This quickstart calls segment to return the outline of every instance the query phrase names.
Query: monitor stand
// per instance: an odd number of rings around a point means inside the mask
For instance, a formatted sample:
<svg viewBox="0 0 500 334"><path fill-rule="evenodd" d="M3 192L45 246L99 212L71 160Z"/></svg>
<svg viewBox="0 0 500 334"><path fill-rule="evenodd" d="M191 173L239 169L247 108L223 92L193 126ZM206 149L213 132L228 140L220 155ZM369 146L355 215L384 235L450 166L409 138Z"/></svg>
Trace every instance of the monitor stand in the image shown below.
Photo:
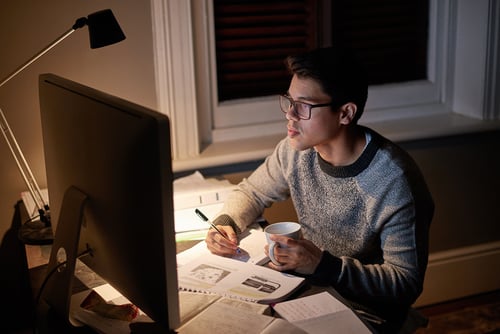
<svg viewBox="0 0 500 334"><path fill-rule="evenodd" d="M73 288L73 280L76 262L78 255L78 247L84 206L88 196L84 193L75 187L71 186L65 193L63 199L59 219L53 244L47 271L46 285L43 292L42 297L52 309L58 315L73 325L78 325L70 320L70 305Z"/></svg>
<svg viewBox="0 0 500 334"><path fill-rule="evenodd" d="M80 235L83 213L86 201L88 197L87 195L72 185L65 193L63 198L60 215L53 244L47 271L46 285L43 292L42 297L55 313L57 317L64 320L66 324L75 327L83 325L72 318L70 313L71 299L73 292L73 281L77 257L83 255L78 253ZM166 331L164 327L154 322L137 322L130 325L131 332L135 334L176 333L171 331ZM83 250L91 255L91 249Z"/></svg>

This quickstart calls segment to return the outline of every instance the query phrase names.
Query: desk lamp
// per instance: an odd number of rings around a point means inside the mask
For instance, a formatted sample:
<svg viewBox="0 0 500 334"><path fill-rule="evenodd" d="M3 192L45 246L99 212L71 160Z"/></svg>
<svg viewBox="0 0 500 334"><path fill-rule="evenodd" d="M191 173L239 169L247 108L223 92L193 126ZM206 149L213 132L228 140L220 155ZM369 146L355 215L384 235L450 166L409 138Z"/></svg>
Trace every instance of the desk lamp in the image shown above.
<svg viewBox="0 0 500 334"><path fill-rule="evenodd" d="M53 243L53 234L50 216L50 211L49 206L41 195L41 191L6 119L4 114L0 107L0 124L2 133L13 156L38 211L40 220L31 220L25 223L20 227L19 234L20 240L27 244L41 245ZM0 82L1 87L34 62L74 32L74 31L87 25L89 30L90 46L93 49L102 47L116 43L126 39L110 8L77 19L71 28L33 57L14 71Z"/></svg>

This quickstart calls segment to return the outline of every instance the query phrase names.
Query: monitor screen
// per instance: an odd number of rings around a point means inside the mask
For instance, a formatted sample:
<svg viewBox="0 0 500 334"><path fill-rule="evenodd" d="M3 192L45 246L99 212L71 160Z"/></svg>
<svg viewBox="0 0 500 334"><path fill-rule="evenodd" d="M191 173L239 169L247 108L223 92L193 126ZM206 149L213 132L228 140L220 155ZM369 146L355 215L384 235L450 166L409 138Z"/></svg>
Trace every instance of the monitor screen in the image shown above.
<svg viewBox="0 0 500 334"><path fill-rule="evenodd" d="M173 180L171 154L169 121L167 116L102 92L51 74L42 74L39 80L39 90L43 140L51 214L55 235L48 271L59 266L54 275L48 279L43 299L57 312L67 317L68 312L75 258L87 252L81 260L157 323L172 330L179 325L178 295L172 185Z"/></svg>

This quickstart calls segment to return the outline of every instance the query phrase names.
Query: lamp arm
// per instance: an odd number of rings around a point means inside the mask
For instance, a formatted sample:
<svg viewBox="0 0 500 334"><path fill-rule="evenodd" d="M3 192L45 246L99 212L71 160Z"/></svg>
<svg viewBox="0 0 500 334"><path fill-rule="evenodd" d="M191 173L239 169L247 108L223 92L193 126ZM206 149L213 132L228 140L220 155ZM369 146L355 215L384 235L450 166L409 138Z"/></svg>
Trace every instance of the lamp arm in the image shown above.
<svg viewBox="0 0 500 334"><path fill-rule="evenodd" d="M73 33L73 32L77 29L71 28L50 44L25 63L19 67L4 79L2 81L0 84L0 88L2 86L34 62L66 38Z"/></svg>
<svg viewBox="0 0 500 334"><path fill-rule="evenodd" d="M3 112L0 107L0 129L14 158L18 168L27 186L40 215L40 221L45 224L41 227L34 221L27 222L22 225L19 230L19 238L24 242L28 244L51 244L53 241L53 233L51 225L49 207L42 196L41 191L7 121ZM19 67L6 77L0 81L0 88L21 72L69 36L76 30L89 24L89 31L91 39L91 48L97 48L116 43L126 38L114 17L110 9L90 14L88 18L84 17L77 19L72 27L26 62ZM99 32L103 33L106 30L105 38L96 38ZM109 29L113 32L109 34Z"/></svg>
<svg viewBox="0 0 500 334"><path fill-rule="evenodd" d="M40 214L41 214L49 210L49 206L44 200L39 187L27 162L22 152L12 131L9 126L3 111L0 108L0 122L2 133L16 162L19 170L24 180ZM0 87L5 84L61 42L73 33L77 29L83 27L86 23L86 18L81 18L76 21L74 25L69 29L30 59L20 66L0 82Z"/></svg>
<svg viewBox="0 0 500 334"><path fill-rule="evenodd" d="M27 162L22 152L1 108L0 109L0 124L3 135L15 160L19 170L37 207L38 211L42 214L49 210L49 206L44 200L39 187ZM4 79L0 83L0 87L5 84L57 45L73 33L77 29L81 28L86 25L87 19L85 18L79 18L72 27L26 62L20 66Z"/></svg>
<svg viewBox="0 0 500 334"><path fill-rule="evenodd" d="M2 133L16 162L16 163L21 174L36 205L39 212L43 212L48 209L48 204L44 200L40 189L28 164L8 124L3 112L0 107L0 122Z"/></svg>

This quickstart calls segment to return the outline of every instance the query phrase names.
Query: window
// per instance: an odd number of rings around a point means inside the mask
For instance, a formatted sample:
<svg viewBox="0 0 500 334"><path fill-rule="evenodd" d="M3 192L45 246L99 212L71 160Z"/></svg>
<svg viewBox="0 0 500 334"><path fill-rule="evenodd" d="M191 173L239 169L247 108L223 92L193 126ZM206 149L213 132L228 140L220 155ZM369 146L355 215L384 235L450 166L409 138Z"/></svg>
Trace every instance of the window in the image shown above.
<svg viewBox="0 0 500 334"><path fill-rule="evenodd" d="M371 85L366 112L362 120L370 119L370 112L382 110L383 117L392 117L388 113L398 112L401 106L420 104L439 101L441 97L440 73L434 72L438 49L436 33L427 41L428 32L437 24L440 10L435 0L432 7L422 6L428 2L418 1L420 5L408 0L410 6L404 1L383 0L388 4L401 2L400 6L385 6L383 10L390 19L391 28L387 29L395 38L403 39L397 34L409 20L409 14L415 12L415 8L424 8L426 12L425 18L415 21L407 31L417 31L413 35L417 36L412 44L414 52L420 54L429 54L429 56L419 57L421 65L417 66L418 61L413 61L411 68L420 68L412 74L412 80L398 85ZM381 48L378 41L370 51L362 47L375 36L370 26L362 27L361 22L366 22L369 17L380 17L380 8L372 5L364 7L363 2L372 3L368 0L353 0L357 7L348 4L352 1L313 1L322 4L321 9L308 5L308 1L301 0L301 11L318 17L318 19L307 18L300 21L303 30L310 29L311 22L315 22L323 29L315 37L317 41L316 45L309 41L308 49L320 45L327 45L336 39L343 42L347 40L365 56L364 62L372 63L371 69L384 68L380 65L380 59L389 59L389 48ZM216 142L276 134L284 134L283 117L278 111L276 94L282 90L281 85L276 84L274 95L244 99L220 101L217 90L212 91L212 96L206 105L210 105L212 117L211 121L212 129L208 142ZM326 12L349 15L351 21L358 23L349 27L340 20L337 24L332 22L336 14L325 15ZM207 24L211 27L216 27L213 1L207 1ZM216 46L212 46L211 52L212 60L204 66L212 69L212 73L217 73L216 60L218 56ZM383 77L384 71L380 72L372 71L372 83L385 83L395 79ZM217 29L209 32L212 45L217 45ZM402 22L392 18L395 14L390 11L395 11L401 16L407 16ZM212 89L217 86L217 75L212 75ZM395 62L391 59L388 63L392 67ZM198 17L194 23L198 25L201 21ZM395 49L408 48L406 44ZM425 46L421 46L422 40L427 42ZM248 3L248 1L235 1L239 3ZM417 28L427 26L423 31ZM395 34L390 30L397 30ZM227 0L221 3L227 4Z"/></svg>
<svg viewBox="0 0 500 334"><path fill-rule="evenodd" d="M219 102L241 98L256 97L281 94L286 91L289 83L289 77L284 67L283 59L288 55L304 52L320 46L333 45L340 45L354 49L367 68L369 83L373 85L426 79L428 22L428 2L424 0L339 0L325 1L307 0L253 1L231 0L215 0L213 4L216 67L217 67L217 90Z"/></svg>
<svg viewBox="0 0 500 334"><path fill-rule="evenodd" d="M152 10L158 102L159 110L169 115L172 123L172 146L175 158L174 169L181 170L239 162L263 158L269 149L253 148L254 143L273 135L279 137L285 134L282 115L278 110L276 97L248 98L219 102L217 97L216 62L212 0L151 0ZM377 122L396 121L429 115L446 114L451 111L479 118L498 117L498 99L494 93L498 84L499 53L498 30L500 19L500 4L494 0L429 0L428 30L426 74L425 79L371 86L366 111L361 120L365 125ZM225 143L238 153L226 153Z"/></svg>

